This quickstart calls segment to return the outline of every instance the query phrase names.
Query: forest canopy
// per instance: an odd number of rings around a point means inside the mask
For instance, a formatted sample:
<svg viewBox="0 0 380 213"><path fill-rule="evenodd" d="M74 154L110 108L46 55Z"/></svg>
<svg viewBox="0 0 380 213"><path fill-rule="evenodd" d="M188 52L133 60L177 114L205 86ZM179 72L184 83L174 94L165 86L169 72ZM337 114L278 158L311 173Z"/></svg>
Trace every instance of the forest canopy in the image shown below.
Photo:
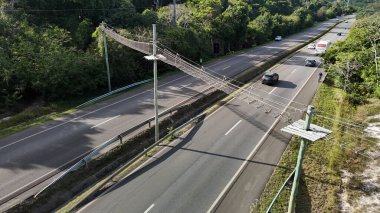
<svg viewBox="0 0 380 213"><path fill-rule="evenodd" d="M151 24L158 23L160 42L196 61L201 58L205 60L220 55L261 44L270 40L277 35L285 36L297 32L318 22L346 13L352 12L352 8L347 8L339 3L325 0L312 0L308 1L294 0L189 0L177 1L177 22L173 25L171 0L156 1L152 0L67 0L63 1L51 0L0 0L0 114L12 111L19 111L27 104L36 101L48 102L98 94L107 91L107 78L102 49L101 35L96 29L103 20L111 26L129 33L151 37ZM142 55L120 45L112 40L108 39L112 86L118 87L151 77L151 65L143 59ZM215 43L219 48L215 50Z"/></svg>

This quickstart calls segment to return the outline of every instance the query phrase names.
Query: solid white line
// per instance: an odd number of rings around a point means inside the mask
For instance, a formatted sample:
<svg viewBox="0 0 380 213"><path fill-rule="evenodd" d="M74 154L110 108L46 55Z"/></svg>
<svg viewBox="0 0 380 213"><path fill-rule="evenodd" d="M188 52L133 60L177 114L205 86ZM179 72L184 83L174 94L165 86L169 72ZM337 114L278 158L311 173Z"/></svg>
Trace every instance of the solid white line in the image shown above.
<svg viewBox="0 0 380 213"><path fill-rule="evenodd" d="M228 135L239 123L243 120L239 120L238 122L225 133L225 135Z"/></svg>
<svg viewBox="0 0 380 213"><path fill-rule="evenodd" d="M0 151L1 150L15 144L30 138L40 134L56 128L58 127L66 124L88 115L92 114L96 112L109 107L120 103L130 99L138 96L147 92L151 91L153 89L149 89L137 94L121 100L105 106L89 112L80 116L74 118L70 120L52 127L46 129L36 133L23 138L8 144L4 146L0 147ZM189 76L187 75L180 77L168 82L161 85L158 86L161 87L178 80ZM52 119L55 120L57 119Z"/></svg>
<svg viewBox="0 0 380 213"><path fill-rule="evenodd" d="M294 69L291 73L292 74L298 69Z"/></svg>
<svg viewBox="0 0 380 213"><path fill-rule="evenodd" d="M151 161L147 160L140 165L127 175L121 179L116 183L103 192L102 194L93 200L88 203L79 210L77 212L79 213L83 211L83 210L87 208L94 203L103 195L107 193L117 186L118 186L119 183L123 182L123 180L127 178L135 172L142 168L143 167ZM225 103L209 115L203 119L205 121L210 118L222 109L228 104L235 100L235 98L232 98L232 99ZM158 156L167 149L170 147L166 146L158 152L154 154L151 158L155 158ZM188 130L184 133L181 135L184 135L191 131L193 128L201 124L200 122L193 127ZM170 141L169 145L175 142L175 140L171 142Z"/></svg>
<svg viewBox="0 0 380 213"><path fill-rule="evenodd" d="M223 70L230 68L232 66L227 66L222 69Z"/></svg>
<svg viewBox="0 0 380 213"><path fill-rule="evenodd" d="M230 188L237 179L238 177L242 172L244 168L245 168L249 161L265 141L270 134L273 129L278 123L280 120L281 116L279 116L274 122L265 134L251 152L248 157L244 160L242 164L221 192L216 199L212 204L207 213L211 213L222 198ZM303 85L293 97L282 112L281 114L283 114L291 104L297 96L305 86L310 79L318 68L320 67L318 66L305 82Z"/></svg>
<svg viewBox="0 0 380 213"><path fill-rule="evenodd" d="M116 118L120 116L121 115L117 115L117 116L111 118L96 125L90 128L92 129L103 124Z"/></svg>
<svg viewBox="0 0 380 213"><path fill-rule="evenodd" d="M149 208L144 211L144 213L147 213L156 205L152 204L151 205Z"/></svg>

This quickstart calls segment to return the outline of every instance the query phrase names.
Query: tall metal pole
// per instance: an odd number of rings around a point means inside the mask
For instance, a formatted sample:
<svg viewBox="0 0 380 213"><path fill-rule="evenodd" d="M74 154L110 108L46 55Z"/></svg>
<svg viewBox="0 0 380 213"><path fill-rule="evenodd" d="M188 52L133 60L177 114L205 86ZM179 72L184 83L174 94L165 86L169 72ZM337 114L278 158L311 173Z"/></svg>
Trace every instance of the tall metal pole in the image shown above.
<svg viewBox="0 0 380 213"><path fill-rule="evenodd" d="M157 53L156 55L157 44L156 37L157 39L156 30L156 24L153 24L153 48L154 66L154 103L155 121L155 141L157 142L159 139L159 126L158 109L157 92L157 86L158 82L157 77Z"/></svg>
<svg viewBox="0 0 380 213"><path fill-rule="evenodd" d="M173 14L172 19L173 25L176 25L176 0L173 0Z"/></svg>
<svg viewBox="0 0 380 213"><path fill-rule="evenodd" d="M159 8L159 0L156 0L156 10L160 9Z"/></svg>
<svg viewBox="0 0 380 213"><path fill-rule="evenodd" d="M288 208L288 213L294 213L295 211L295 200L298 190L298 186L300 177L302 170L302 163L304 154L306 147L306 139L302 138L301 140L300 149L298 155L297 162L295 170L294 178ZM312 116L313 106L308 105L308 107L304 125L304 129L307 130L311 127L310 126Z"/></svg>
<svg viewBox="0 0 380 213"><path fill-rule="evenodd" d="M107 70L108 86L109 92L111 92L111 87L110 72L109 67L108 52L107 46L106 35L104 31L102 31L104 45L105 55L106 66ZM101 23L104 25L104 22Z"/></svg>

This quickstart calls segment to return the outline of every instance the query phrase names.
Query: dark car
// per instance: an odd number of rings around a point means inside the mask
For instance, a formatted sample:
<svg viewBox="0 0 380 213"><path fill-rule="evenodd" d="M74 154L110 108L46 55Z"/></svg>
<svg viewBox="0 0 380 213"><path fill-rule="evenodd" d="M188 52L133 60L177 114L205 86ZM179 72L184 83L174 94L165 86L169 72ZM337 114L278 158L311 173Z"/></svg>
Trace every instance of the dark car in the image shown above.
<svg viewBox="0 0 380 213"><path fill-rule="evenodd" d="M276 73L272 72L269 72L265 73L261 80L262 84L272 85L277 83L279 79L279 75Z"/></svg>
<svg viewBox="0 0 380 213"><path fill-rule="evenodd" d="M315 67L317 64L316 60L307 59L306 62L305 66L311 67Z"/></svg>
<svg viewBox="0 0 380 213"><path fill-rule="evenodd" d="M339 36L342 36L342 33L340 32L336 34Z"/></svg>

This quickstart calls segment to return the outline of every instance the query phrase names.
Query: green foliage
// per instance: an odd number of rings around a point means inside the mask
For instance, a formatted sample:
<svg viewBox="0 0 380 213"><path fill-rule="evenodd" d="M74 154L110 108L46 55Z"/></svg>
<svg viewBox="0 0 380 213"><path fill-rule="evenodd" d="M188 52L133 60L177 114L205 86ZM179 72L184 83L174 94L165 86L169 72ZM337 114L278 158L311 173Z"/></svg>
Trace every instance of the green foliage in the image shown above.
<svg viewBox="0 0 380 213"><path fill-rule="evenodd" d="M49 0L20 0L16 1L0 1L0 82L0 113L17 109L37 99L48 101L86 96L104 91L107 83L104 61L103 38L96 27L103 21L115 28L119 28L124 35L136 39L141 39L130 34L151 38L151 24L158 23L160 42L194 60L211 58L217 54L213 52L213 45L218 43L222 54L257 45L273 39L277 35L285 36L310 26L316 21L324 20L327 16L332 17L342 12L338 4L331 4L324 0L313 0L306 2L298 0L185 0L177 3L177 25L172 24L172 0L162 0L157 11L151 0L67 0L63 1ZM144 60L142 55L107 38L108 43L111 78L113 88L147 78L151 77L151 65ZM364 78L373 74L366 71Z"/></svg>
<svg viewBox="0 0 380 213"><path fill-rule="evenodd" d="M349 99L352 103L361 104L365 102L367 98L374 96L379 97L379 87L377 83L375 57L375 50L379 55L380 37L380 13L378 13L368 17L357 21L350 33L347 39L343 42L338 42L326 52L324 58L332 79L337 87L342 88L349 93Z"/></svg>

